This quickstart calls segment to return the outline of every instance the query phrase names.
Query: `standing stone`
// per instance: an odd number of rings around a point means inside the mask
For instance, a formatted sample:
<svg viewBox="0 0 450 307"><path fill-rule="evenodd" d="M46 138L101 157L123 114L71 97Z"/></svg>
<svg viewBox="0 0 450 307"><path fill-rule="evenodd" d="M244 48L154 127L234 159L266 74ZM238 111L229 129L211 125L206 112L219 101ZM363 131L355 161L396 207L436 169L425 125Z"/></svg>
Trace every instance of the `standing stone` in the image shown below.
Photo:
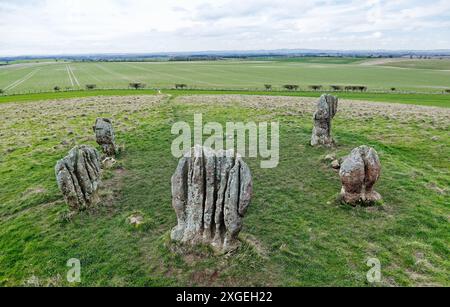
<svg viewBox="0 0 450 307"><path fill-rule="evenodd" d="M172 231L171 236L172 240L194 245L201 243L209 244L219 251L226 252L236 249L239 244L237 237L242 228L244 218L252 196L252 178L249 168L239 155L235 155L233 151L215 151L209 148L199 146L195 146L188 155L184 156L179 162L178 166L172 178L172 204L177 216L178 224Z"/></svg>
<svg viewBox="0 0 450 307"><path fill-rule="evenodd" d="M65 158L57 162L55 169L55 173L58 186L64 196L66 202L71 210L76 211L86 209L94 205L98 202L98 197L97 192L100 181L101 168L100 165L100 156L97 150L89 146L82 145L73 148Z"/></svg>
<svg viewBox="0 0 450 307"><path fill-rule="evenodd" d="M327 94L321 96L319 101L317 105L317 110L314 115L314 125L311 142L312 146L324 145L325 146L332 146L334 143L331 133L332 120L337 112L338 102L338 98Z"/></svg>
<svg viewBox="0 0 450 307"><path fill-rule="evenodd" d="M373 190L373 187L378 180L381 174L381 164L377 153L374 149L367 146L361 146L354 149L348 157L344 161L341 166L340 175L342 186L341 196L343 201L354 206L360 203L365 205L369 205L382 199L380 194Z"/></svg>
<svg viewBox="0 0 450 307"><path fill-rule="evenodd" d="M117 149L115 143L115 135L111 120L104 118L98 118L93 128L96 135L96 140L99 145L103 147L103 152L108 156L112 157L116 155Z"/></svg>

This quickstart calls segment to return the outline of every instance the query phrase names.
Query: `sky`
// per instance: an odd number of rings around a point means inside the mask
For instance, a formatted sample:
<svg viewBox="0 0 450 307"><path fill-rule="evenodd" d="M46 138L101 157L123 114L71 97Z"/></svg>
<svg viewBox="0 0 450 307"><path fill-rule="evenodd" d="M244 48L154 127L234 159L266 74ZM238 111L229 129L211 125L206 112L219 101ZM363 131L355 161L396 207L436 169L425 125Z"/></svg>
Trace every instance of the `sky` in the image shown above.
<svg viewBox="0 0 450 307"><path fill-rule="evenodd" d="M107 53L136 53L225 50L321 49L348 50L373 50L384 49L393 50L412 49L417 50L450 49L450 0L246 0L54 0L0 0L0 56Z"/></svg>

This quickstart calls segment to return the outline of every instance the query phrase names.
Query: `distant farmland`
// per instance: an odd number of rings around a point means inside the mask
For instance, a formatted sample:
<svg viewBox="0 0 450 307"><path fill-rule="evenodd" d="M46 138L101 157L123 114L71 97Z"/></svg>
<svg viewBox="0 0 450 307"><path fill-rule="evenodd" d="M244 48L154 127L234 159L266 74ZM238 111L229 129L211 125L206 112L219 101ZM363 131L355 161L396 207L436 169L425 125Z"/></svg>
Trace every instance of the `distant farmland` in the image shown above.
<svg viewBox="0 0 450 307"><path fill-rule="evenodd" d="M440 92L450 87L450 60L423 60L402 62L377 65L361 65L362 60L339 60L327 58L323 59L310 60L276 60L240 61L236 60L205 62L77 62L28 63L0 66L0 88L6 94L51 91L57 86L61 90L84 89L87 84L95 84L98 89L123 89L133 82L145 83L149 88L172 88L176 84L185 84L190 88L217 89L264 89L265 84L272 85L273 90L282 89L283 85L290 84L298 85L303 90L312 85L321 85L326 90L331 85L347 86L358 85L366 86L369 91L389 91L395 87L395 91Z"/></svg>

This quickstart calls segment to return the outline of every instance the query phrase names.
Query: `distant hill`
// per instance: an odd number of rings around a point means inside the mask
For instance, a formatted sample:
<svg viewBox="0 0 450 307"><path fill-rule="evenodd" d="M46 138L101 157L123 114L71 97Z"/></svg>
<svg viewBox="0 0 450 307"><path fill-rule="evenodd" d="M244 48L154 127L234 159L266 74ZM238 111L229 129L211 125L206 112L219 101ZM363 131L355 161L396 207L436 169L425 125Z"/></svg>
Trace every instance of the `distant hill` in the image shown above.
<svg viewBox="0 0 450 307"><path fill-rule="evenodd" d="M256 50L242 51L238 50L232 51L200 51L178 52L142 53L83 54L53 55L33 55L6 57L0 57L0 61L10 62L15 61L23 61L49 59L60 60L93 61L136 60L187 60L215 60L225 58L241 58L264 57L298 57L307 56L356 57L450 57L450 50L446 49L440 50L346 50L296 49L280 49L278 50Z"/></svg>

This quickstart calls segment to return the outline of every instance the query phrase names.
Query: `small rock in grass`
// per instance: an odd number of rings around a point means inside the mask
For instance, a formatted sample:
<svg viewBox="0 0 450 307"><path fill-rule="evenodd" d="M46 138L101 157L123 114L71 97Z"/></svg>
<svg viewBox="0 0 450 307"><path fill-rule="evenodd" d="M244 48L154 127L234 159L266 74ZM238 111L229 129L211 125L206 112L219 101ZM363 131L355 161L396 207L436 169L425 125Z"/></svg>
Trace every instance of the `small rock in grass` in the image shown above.
<svg viewBox="0 0 450 307"><path fill-rule="evenodd" d="M105 158L102 162L102 165L104 169L109 169L113 167L117 162L114 158L109 157Z"/></svg>
<svg viewBox="0 0 450 307"><path fill-rule="evenodd" d="M332 160L331 166L332 168L338 170L336 169L340 169L340 162L338 160L334 160L333 162Z"/></svg>
<svg viewBox="0 0 450 307"><path fill-rule="evenodd" d="M144 219L142 215L136 214L134 214L127 218L129 224L137 228L138 227L142 225L144 223Z"/></svg>

